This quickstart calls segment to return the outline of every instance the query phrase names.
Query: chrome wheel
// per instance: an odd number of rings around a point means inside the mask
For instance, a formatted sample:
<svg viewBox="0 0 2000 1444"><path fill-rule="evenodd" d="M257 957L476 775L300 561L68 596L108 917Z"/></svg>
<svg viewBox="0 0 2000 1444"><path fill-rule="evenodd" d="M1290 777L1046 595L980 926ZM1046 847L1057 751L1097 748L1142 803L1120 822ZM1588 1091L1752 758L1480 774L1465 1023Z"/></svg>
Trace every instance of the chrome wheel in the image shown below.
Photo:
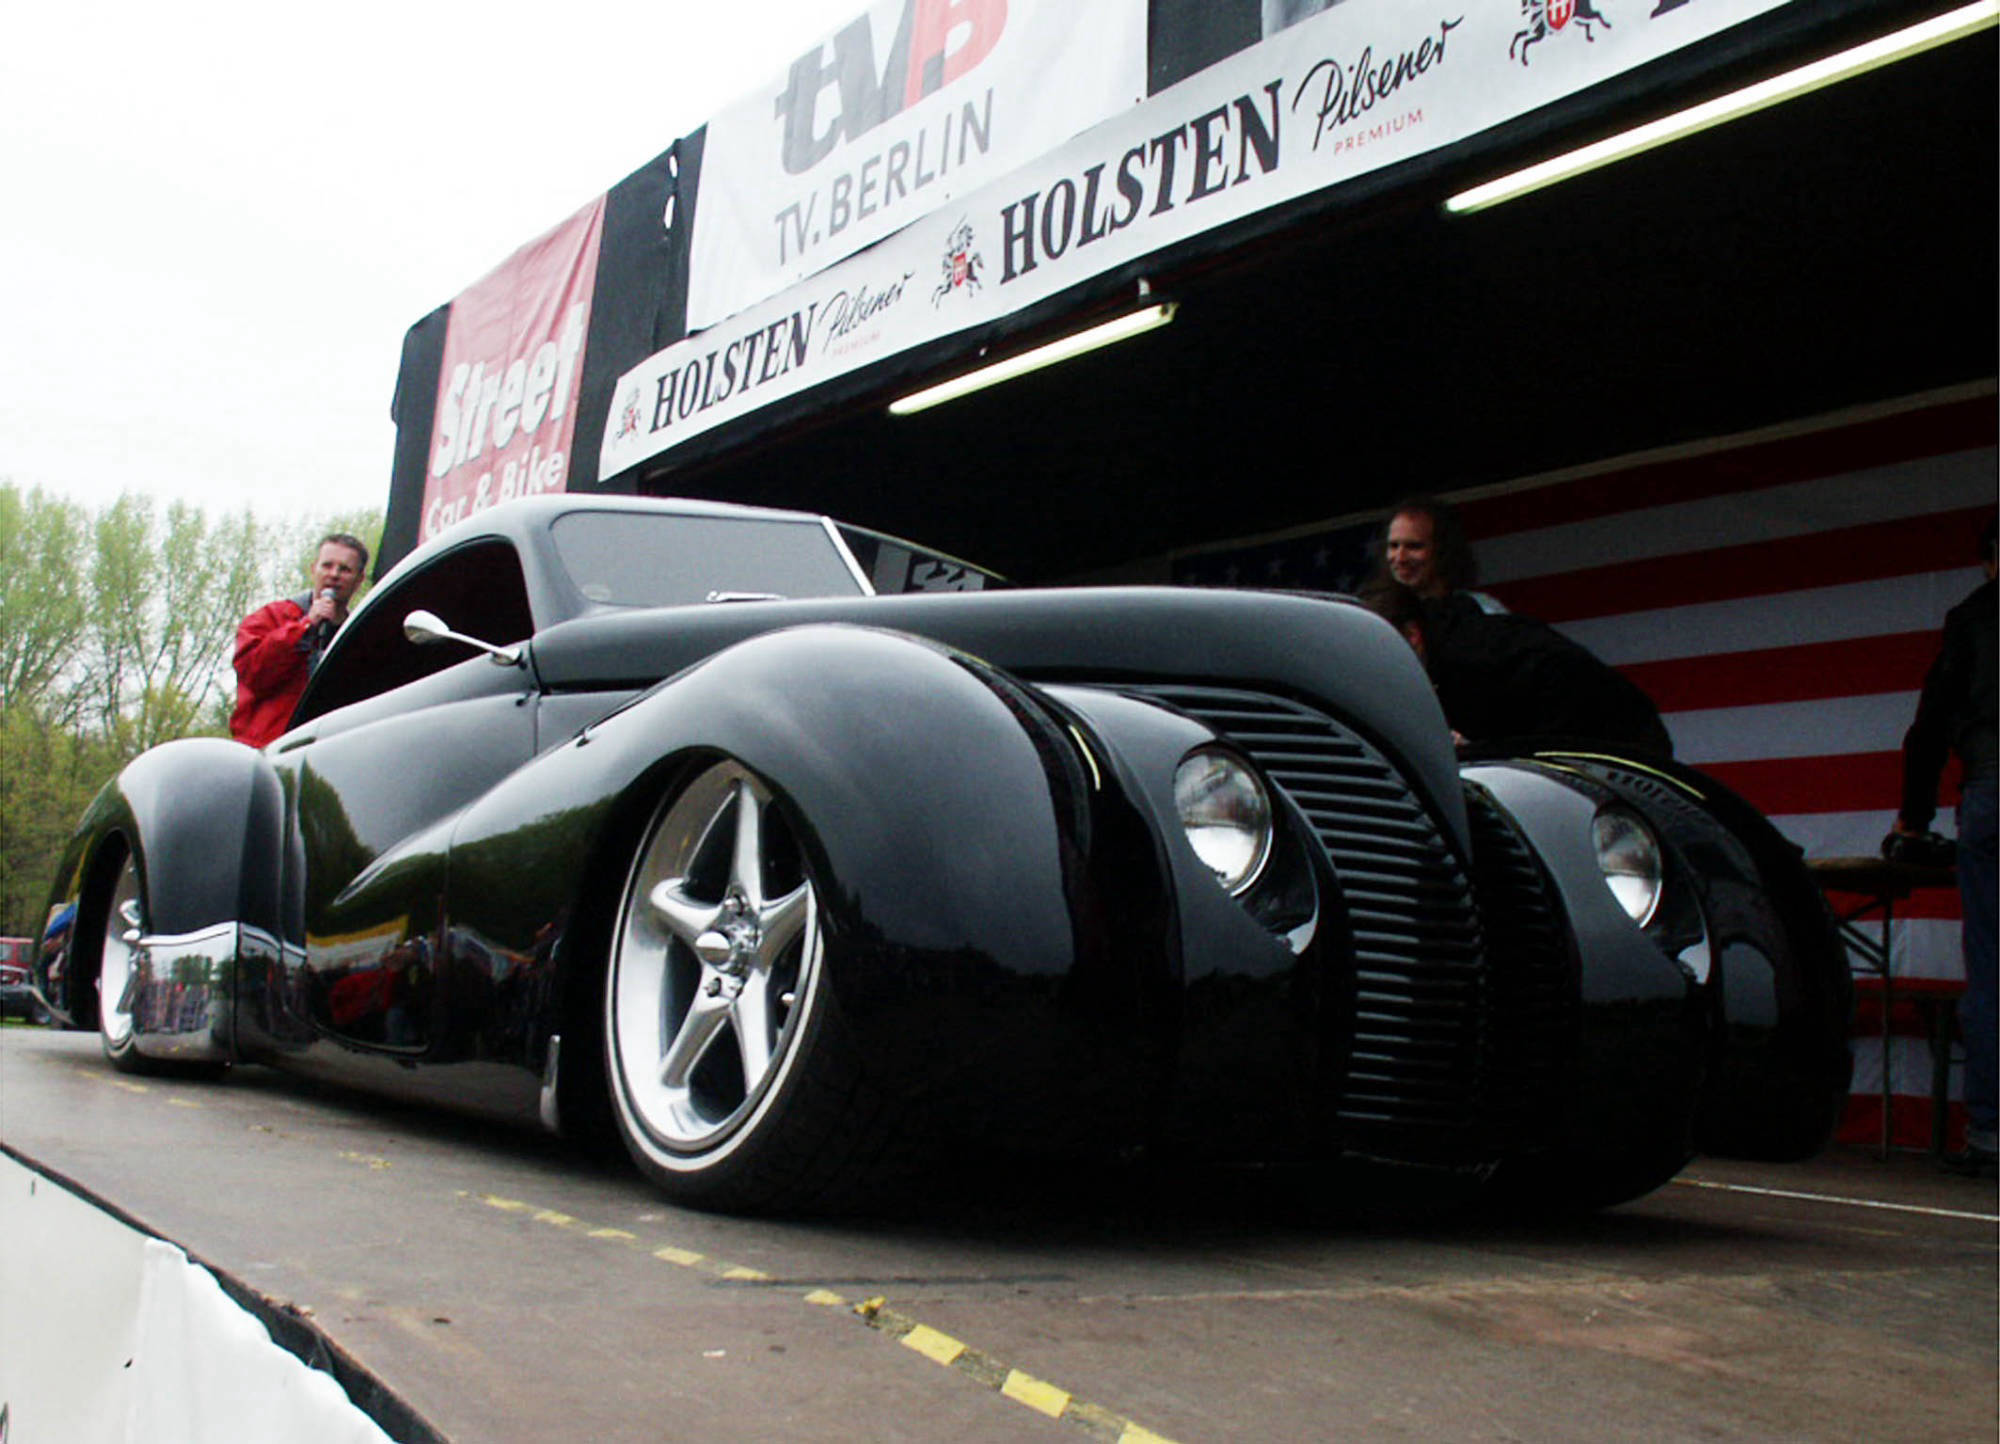
<svg viewBox="0 0 2000 1444"><path fill-rule="evenodd" d="M131 1049L133 1038L132 994L137 975L136 943L145 926L141 885L134 855L126 853L106 914L97 982L99 1026L104 1046L114 1059Z"/></svg>
<svg viewBox="0 0 2000 1444"><path fill-rule="evenodd" d="M709 766L656 815L636 859L620 908L606 993L606 1021L615 1098L634 1141L655 1164L670 1171L704 1167L733 1150L773 1104L796 1057L819 977L821 949L815 891L806 875L795 836L762 780L732 761Z"/></svg>

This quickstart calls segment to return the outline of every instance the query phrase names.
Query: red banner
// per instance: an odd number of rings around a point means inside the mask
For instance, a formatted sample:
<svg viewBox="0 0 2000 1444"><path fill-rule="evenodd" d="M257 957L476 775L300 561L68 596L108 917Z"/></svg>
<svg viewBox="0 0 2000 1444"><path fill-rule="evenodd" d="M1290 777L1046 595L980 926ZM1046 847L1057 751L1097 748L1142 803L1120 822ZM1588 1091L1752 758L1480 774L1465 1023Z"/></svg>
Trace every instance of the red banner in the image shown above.
<svg viewBox="0 0 2000 1444"><path fill-rule="evenodd" d="M452 302L444 349L419 536L419 541L487 506L519 497L565 490L605 205L601 196L570 219L523 248Z"/></svg>

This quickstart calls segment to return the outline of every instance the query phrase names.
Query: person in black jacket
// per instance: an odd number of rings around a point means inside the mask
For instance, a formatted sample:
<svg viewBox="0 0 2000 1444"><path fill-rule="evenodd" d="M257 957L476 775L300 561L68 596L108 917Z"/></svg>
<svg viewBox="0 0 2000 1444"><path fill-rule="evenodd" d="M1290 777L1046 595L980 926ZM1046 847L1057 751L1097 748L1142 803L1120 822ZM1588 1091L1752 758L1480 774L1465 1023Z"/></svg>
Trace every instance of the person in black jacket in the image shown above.
<svg viewBox="0 0 2000 1444"><path fill-rule="evenodd" d="M1996 640L2000 633L2000 613L1996 613L1995 520L1987 520L1979 550L1987 580L1947 613L1939 653L1928 671L1914 720L1904 739L1902 804L1883 851L1894 856L1899 838L1925 835L1934 817L1941 774L1948 753L1956 753L1962 766L1956 858L1962 906L1966 992L1959 1005L1960 1028L1965 1040L1966 1148L1949 1161L1960 1171L1989 1176L1996 1172L1996 891L2000 889L2000 861L1996 857L1996 787L2000 787L2000 744L1996 740Z"/></svg>
<svg viewBox="0 0 2000 1444"><path fill-rule="evenodd" d="M1397 582L1371 584L1361 600L1402 632L1424 661L1446 716L1461 745L1489 743L1594 743L1671 757L1673 744L1654 704L1636 684L1546 623L1519 614L1488 612L1464 592L1428 600Z"/></svg>

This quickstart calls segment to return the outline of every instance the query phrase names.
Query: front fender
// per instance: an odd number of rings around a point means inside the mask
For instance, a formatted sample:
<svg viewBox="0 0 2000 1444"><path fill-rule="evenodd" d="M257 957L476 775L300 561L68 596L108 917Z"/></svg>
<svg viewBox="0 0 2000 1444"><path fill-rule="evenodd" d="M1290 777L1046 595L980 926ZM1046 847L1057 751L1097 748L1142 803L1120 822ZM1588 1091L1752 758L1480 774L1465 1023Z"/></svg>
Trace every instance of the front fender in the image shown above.
<svg viewBox="0 0 2000 1444"><path fill-rule="evenodd" d="M1718 992L1711 1065L1701 1098L1695 1140L1705 1153L1785 1162L1810 1156L1825 1146L1839 1120L1851 1083L1852 1060L1847 1039L1853 1006L1851 972L1838 928L1798 849L1735 792L1692 768L1660 759L1634 760L1597 754L1551 753L1541 760L1596 780L1646 816L1692 866L1712 932Z"/></svg>
<svg viewBox="0 0 2000 1444"><path fill-rule="evenodd" d="M1499 808L1532 849L1554 895L1557 912L1576 961L1574 1032L1561 1051L1574 1062L1567 1096L1552 1100L1562 1113L1553 1134L1565 1151L1586 1155L1676 1155L1692 1151L1693 1121L1708 1060L1707 997L1691 971L1654 937L1635 925L1603 882L1592 837L1592 820L1605 796L1604 789L1531 764L1494 763L1466 768L1466 782Z"/></svg>
<svg viewBox="0 0 2000 1444"><path fill-rule="evenodd" d="M1701 1061L1690 1140L1705 1153L1782 1161L1812 1156L1831 1135L1848 1091L1852 1063L1846 1042L1852 985L1843 945L1823 899L1803 866L1798 850L1740 797L1696 771L1668 761L1553 750L1515 761L1496 760L1468 767L1466 775L1500 795L1542 850L1566 846L1575 856L1556 871L1601 910L1603 896L1588 840L1588 821L1596 806L1612 799L1645 816L1670 853L1669 899L1677 877L1696 903L1705 937L1700 953L1685 953L1701 1031ZM1588 989L1593 953L1612 957L1624 951L1617 919L1611 918L1594 945L1579 926ZM1537 793L1556 800L1567 792L1579 802L1528 806L1520 800Z"/></svg>
<svg viewBox="0 0 2000 1444"><path fill-rule="evenodd" d="M822 896L829 986L881 1085L974 1136L1037 1142L1084 1127L1134 1131L1160 1055L1147 1038L1163 1017L1171 906L1152 834L1104 769L1092 772L1074 735L1041 696L975 659L930 641L855 626L812 625L755 637L715 654L531 764L463 815L452 841L451 925L519 952L535 931L557 923L565 1071L576 1061L579 1030L595 1063L598 977L638 834L658 801L706 758L726 754L761 775L792 818ZM547 830L566 818L562 845L547 842Z"/></svg>

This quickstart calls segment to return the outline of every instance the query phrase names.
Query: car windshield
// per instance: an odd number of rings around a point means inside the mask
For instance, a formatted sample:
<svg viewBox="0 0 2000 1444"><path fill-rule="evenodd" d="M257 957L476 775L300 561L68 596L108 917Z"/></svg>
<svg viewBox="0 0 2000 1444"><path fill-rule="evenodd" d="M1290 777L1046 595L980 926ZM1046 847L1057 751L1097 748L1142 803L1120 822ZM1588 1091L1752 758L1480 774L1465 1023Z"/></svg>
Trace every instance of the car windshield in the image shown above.
<svg viewBox="0 0 2000 1444"><path fill-rule="evenodd" d="M856 596L865 591L826 528L815 519L761 518L605 511L566 513L553 523L552 534L561 563L584 598L602 605L640 607L687 604L764 596L795 597Z"/></svg>

